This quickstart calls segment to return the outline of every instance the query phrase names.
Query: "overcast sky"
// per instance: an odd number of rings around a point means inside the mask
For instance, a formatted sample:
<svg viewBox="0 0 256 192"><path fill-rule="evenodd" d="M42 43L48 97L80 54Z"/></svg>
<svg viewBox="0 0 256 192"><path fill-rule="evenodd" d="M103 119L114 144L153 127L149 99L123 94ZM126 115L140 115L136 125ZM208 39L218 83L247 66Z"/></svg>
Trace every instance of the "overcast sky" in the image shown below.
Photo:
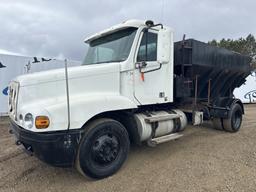
<svg viewBox="0 0 256 192"><path fill-rule="evenodd" d="M185 32L187 38L194 38L203 41L225 38L236 38L247 36L249 33L256 34L256 0L154 0L74 0L70 1L56 0L0 0L0 52L11 53L17 53L30 56L36 56L66 58L76 60L82 60L87 46L82 42L85 37L110 26L129 19L150 19L156 22L160 22L171 27L175 30L175 40L180 40Z"/></svg>

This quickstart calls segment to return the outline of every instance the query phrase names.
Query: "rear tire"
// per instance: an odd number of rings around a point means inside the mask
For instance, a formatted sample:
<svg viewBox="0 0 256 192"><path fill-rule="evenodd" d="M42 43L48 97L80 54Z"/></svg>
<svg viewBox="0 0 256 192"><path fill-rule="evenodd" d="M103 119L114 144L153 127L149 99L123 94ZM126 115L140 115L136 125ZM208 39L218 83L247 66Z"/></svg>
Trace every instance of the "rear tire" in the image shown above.
<svg viewBox="0 0 256 192"><path fill-rule="evenodd" d="M214 118L212 121L214 129L219 130L223 130L222 121L222 119L220 118Z"/></svg>
<svg viewBox="0 0 256 192"><path fill-rule="evenodd" d="M123 125L117 121L110 119L105 118L96 120L89 124L82 139L80 143L76 160L76 168L82 175L86 175L90 177L99 179L104 178L113 174L120 169L126 159L128 155L130 144L128 133Z"/></svg>
<svg viewBox="0 0 256 192"><path fill-rule="evenodd" d="M239 104L235 103L231 108L229 118L227 119L223 119L223 128L224 130L230 132L234 132L232 133L239 131L240 128L242 123L242 117L243 113L242 108Z"/></svg>

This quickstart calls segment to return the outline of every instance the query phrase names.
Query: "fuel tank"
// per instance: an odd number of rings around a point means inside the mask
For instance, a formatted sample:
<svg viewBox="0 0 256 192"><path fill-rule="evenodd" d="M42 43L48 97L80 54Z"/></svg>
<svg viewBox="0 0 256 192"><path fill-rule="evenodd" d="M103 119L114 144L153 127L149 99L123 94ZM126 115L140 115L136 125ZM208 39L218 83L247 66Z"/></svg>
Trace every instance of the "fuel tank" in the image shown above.
<svg viewBox="0 0 256 192"><path fill-rule="evenodd" d="M175 109L174 110L168 111L158 111L143 113L138 113L134 115L137 124L141 142L142 141L146 141L146 140L159 137L173 133L179 132L184 130L184 129L187 124L187 118L185 114L181 110Z"/></svg>

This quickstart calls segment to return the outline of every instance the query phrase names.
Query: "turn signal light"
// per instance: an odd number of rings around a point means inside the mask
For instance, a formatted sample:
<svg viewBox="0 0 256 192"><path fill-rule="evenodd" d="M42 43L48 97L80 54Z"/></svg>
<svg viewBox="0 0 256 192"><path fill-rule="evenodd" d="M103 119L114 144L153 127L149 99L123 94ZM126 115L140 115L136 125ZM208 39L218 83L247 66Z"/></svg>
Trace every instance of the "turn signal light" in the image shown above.
<svg viewBox="0 0 256 192"><path fill-rule="evenodd" d="M44 129L49 127L50 121L48 117L46 116L37 116L35 120L35 125L37 129Z"/></svg>

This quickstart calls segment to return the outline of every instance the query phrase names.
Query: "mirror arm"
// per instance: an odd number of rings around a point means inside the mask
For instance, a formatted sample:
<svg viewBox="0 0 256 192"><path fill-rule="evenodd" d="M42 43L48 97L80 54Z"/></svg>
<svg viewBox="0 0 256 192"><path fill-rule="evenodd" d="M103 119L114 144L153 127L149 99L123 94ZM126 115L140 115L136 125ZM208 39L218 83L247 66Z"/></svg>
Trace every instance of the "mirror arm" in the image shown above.
<svg viewBox="0 0 256 192"><path fill-rule="evenodd" d="M163 29L163 24L160 23L155 25L150 26L150 28L154 27L161 26L161 29Z"/></svg>
<svg viewBox="0 0 256 192"><path fill-rule="evenodd" d="M143 73L147 73L155 71L160 70L162 66L162 63L159 63L159 67L151 70L145 71L142 72L141 69L140 67L140 72Z"/></svg>

